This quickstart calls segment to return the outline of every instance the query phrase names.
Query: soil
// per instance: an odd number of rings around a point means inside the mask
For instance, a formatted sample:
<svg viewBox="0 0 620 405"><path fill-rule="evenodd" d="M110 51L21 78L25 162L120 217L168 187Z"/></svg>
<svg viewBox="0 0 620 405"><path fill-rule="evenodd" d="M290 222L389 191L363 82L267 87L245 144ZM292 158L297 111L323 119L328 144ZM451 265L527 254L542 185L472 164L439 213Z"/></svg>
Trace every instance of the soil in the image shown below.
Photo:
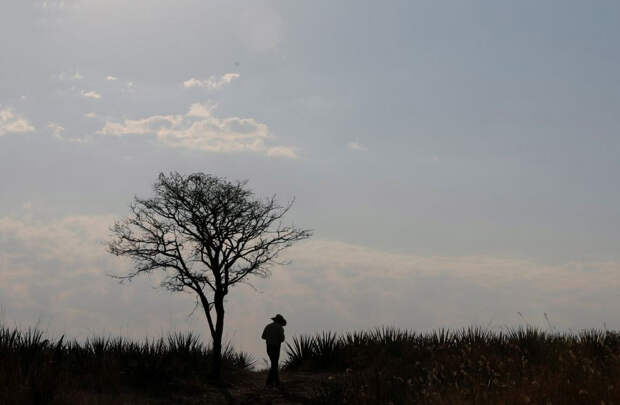
<svg viewBox="0 0 620 405"><path fill-rule="evenodd" d="M312 397L316 394L316 390L320 387L322 381L331 377L326 373L280 372L281 383L279 388L265 386L267 372L255 372L250 374L247 378L227 389L229 404L240 405L247 405L254 404L258 405L309 404Z"/></svg>
<svg viewBox="0 0 620 405"><path fill-rule="evenodd" d="M132 397L118 398L110 403L119 404L161 405L168 404L191 405L207 404L212 405L301 405L313 404L312 398L316 395L316 390L321 386L321 382L334 377L330 374L324 373L290 372L280 372L281 387L265 387L267 371L258 372L246 372L241 375L236 376L233 382L227 382L217 385L209 384L200 389L200 393L191 394L185 393L170 394L165 398L144 398ZM99 397L97 402L91 399L82 403L107 403L104 398Z"/></svg>

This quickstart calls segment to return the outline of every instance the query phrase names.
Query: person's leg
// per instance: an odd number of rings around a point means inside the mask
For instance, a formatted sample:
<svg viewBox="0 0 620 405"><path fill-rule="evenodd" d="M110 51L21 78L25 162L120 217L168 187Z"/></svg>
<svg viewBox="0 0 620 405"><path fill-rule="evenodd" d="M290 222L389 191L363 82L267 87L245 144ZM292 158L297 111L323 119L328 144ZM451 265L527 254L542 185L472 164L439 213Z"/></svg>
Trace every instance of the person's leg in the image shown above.
<svg viewBox="0 0 620 405"><path fill-rule="evenodd" d="M268 345L267 348L267 352L270 359L271 365L270 369L268 374L267 385L279 384L278 365L280 349L279 345Z"/></svg>
<svg viewBox="0 0 620 405"><path fill-rule="evenodd" d="M272 348L268 345L267 346L267 353L270 360L270 367L267 378L266 385L269 386L273 385L274 381L274 361Z"/></svg>
<svg viewBox="0 0 620 405"><path fill-rule="evenodd" d="M273 367L271 366L268 372L267 380L266 382L266 386L273 386L273 379L274 381L273 372Z"/></svg>
<svg viewBox="0 0 620 405"><path fill-rule="evenodd" d="M280 350L280 346L278 345L274 350L274 358L275 362L274 373L274 382L276 386L280 386L279 371L279 362Z"/></svg>

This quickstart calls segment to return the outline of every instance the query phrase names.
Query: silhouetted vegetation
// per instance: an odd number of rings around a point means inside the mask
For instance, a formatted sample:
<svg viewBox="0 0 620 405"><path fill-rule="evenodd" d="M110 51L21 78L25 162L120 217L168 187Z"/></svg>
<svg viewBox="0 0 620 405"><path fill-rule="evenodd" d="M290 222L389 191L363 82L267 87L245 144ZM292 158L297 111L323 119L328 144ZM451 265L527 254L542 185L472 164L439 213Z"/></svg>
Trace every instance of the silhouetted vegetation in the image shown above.
<svg viewBox="0 0 620 405"><path fill-rule="evenodd" d="M207 372L212 365L213 357L211 349L203 344L197 336L191 333L174 333L165 338L145 340L139 343L118 337L93 337L82 342L68 341L63 337L55 340L47 338L38 329L19 330L0 327L0 404L39 404L122 403L134 396L163 398L172 392L181 392L185 395L198 395L205 389ZM222 359L223 373L229 375L250 369L254 361L245 353L235 352L230 345L224 347Z"/></svg>
<svg viewBox="0 0 620 405"><path fill-rule="evenodd" d="M313 336L295 337L288 346L288 359L284 367L289 371L330 372L330 377L317 389L313 404L407 404L416 403L443 404L466 403L554 403L610 404L620 402L620 333L594 330L573 334L548 333L531 328L518 329L494 332L478 328L472 328L455 332L443 330L428 334L422 334L389 328L338 335L327 332Z"/></svg>
<svg viewBox="0 0 620 405"><path fill-rule="evenodd" d="M288 346L288 359L284 362L283 391L263 389L264 373L251 372L253 361L247 354L236 352L228 345L223 352L223 379L226 385L214 384L206 378L213 359L211 350L192 333L172 333L168 337L137 342L117 337L94 337L81 342L64 338L48 339L37 329L19 330L0 327L0 404L68 404L265 403L277 399L281 402L292 398L299 403L316 404L452 404L456 403L507 404L544 403L607 404L620 402L620 332L594 330L571 334L549 333L530 328L492 332L478 327L457 331L442 330L426 334L391 328L385 328L341 334L330 332L293 338Z"/></svg>

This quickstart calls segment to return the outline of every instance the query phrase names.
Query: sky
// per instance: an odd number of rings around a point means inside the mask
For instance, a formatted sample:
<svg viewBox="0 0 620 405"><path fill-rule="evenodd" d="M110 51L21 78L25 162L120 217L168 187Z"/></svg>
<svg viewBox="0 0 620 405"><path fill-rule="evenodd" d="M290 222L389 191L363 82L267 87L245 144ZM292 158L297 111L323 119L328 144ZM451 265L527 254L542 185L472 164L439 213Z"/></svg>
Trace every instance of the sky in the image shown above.
<svg viewBox="0 0 620 405"><path fill-rule="evenodd" d="M51 334L157 336L173 330L192 330L208 336L207 324L198 311L191 316L195 298L156 289L157 278L120 285L108 275L126 272L131 264L106 252L110 224L126 215L133 196L149 197L159 172L202 172L244 181L259 196L277 195L282 202L296 199L287 220L315 233L285 253L292 264L273 268L271 277L234 288L228 298L225 337L240 349L265 358L259 335L271 316L280 312L288 319L287 336L330 330L340 331L389 325L421 331L477 325L498 329L528 324L551 330L620 327L620 188L617 184L620 171L620 4L614 1L325 1L7 0L0 7L0 323L25 327L37 324Z"/></svg>

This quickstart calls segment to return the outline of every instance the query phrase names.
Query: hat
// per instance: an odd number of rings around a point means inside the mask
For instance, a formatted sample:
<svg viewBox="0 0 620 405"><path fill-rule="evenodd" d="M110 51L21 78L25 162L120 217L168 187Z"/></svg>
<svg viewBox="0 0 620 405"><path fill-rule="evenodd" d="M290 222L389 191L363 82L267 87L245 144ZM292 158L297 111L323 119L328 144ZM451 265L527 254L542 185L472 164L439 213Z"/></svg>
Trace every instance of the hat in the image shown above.
<svg viewBox="0 0 620 405"><path fill-rule="evenodd" d="M280 324L280 325L285 326L287 323L283 316L281 314L277 314L275 317L271 318L274 321Z"/></svg>

